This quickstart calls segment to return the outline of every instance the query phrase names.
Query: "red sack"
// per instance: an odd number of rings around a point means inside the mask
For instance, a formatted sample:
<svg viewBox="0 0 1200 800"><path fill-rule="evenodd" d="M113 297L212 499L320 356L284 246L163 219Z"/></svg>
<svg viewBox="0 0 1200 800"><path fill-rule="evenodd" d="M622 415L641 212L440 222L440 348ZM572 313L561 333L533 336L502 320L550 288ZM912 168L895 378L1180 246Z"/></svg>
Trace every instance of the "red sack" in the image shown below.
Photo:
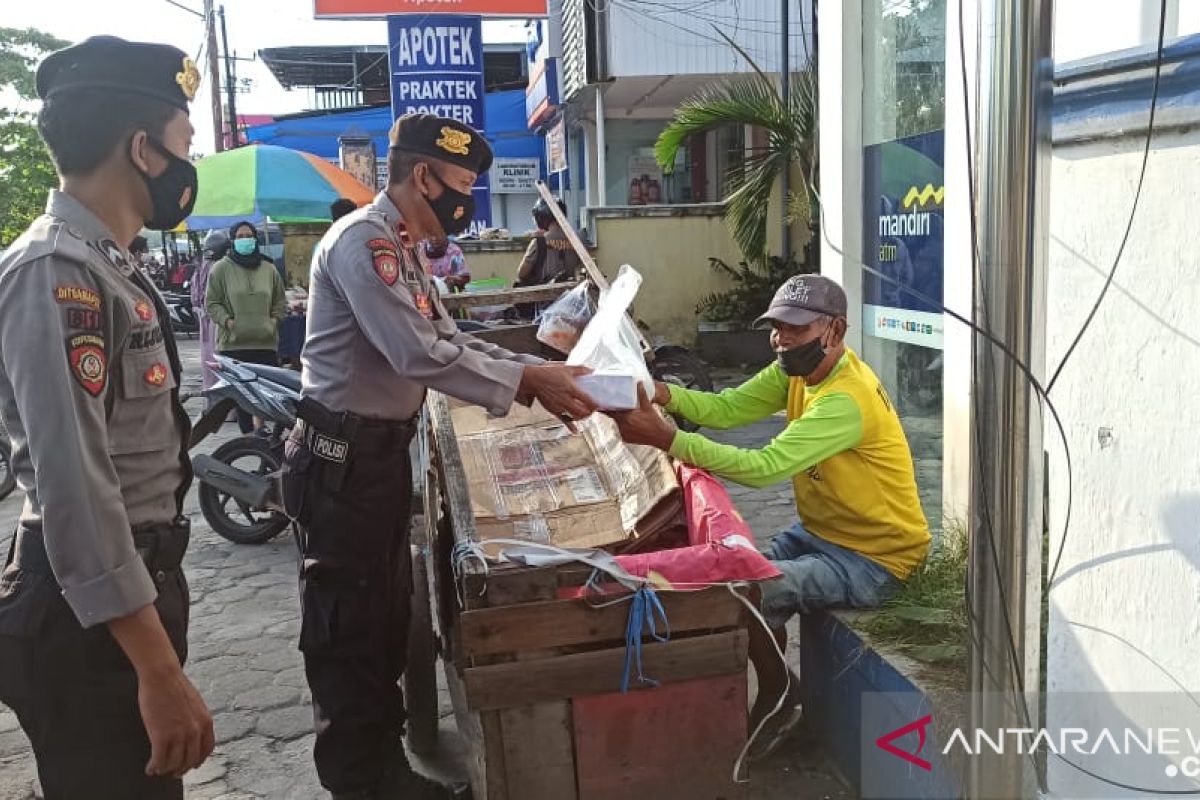
<svg viewBox="0 0 1200 800"><path fill-rule="evenodd" d="M760 580L777 577L782 573L756 549L750 527L737 511L723 484L703 469L680 464L678 470L692 546L616 557L617 562L632 575L653 579L657 588L698 589L715 583Z"/></svg>

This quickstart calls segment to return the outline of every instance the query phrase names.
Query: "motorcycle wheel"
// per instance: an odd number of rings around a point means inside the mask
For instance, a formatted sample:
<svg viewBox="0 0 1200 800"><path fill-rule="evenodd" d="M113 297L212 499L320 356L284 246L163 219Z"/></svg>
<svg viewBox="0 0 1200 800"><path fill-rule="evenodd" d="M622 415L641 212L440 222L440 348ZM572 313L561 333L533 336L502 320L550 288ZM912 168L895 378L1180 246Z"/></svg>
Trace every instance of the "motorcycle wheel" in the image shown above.
<svg viewBox="0 0 1200 800"><path fill-rule="evenodd" d="M237 544L262 544L268 542L288 527L289 519L279 512L254 509L202 482L199 487L199 506L206 521L222 537ZM212 453L212 457L226 464L258 476L265 476L279 471L282 467L281 459L267 440L254 436L245 436L224 443Z"/></svg>
<svg viewBox="0 0 1200 800"><path fill-rule="evenodd" d="M2 500L14 491L16 487L16 480L11 461L11 443L5 438L0 437L0 500Z"/></svg>
<svg viewBox="0 0 1200 800"><path fill-rule="evenodd" d="M689 389L708 392L713 391L714 386L706 363L686 348L675 346L664 346L655 350L655 357L651 369L652 376L655 380ZM700 426L673 415L676 422L680 429L691 432L698 430Z"/></svg>

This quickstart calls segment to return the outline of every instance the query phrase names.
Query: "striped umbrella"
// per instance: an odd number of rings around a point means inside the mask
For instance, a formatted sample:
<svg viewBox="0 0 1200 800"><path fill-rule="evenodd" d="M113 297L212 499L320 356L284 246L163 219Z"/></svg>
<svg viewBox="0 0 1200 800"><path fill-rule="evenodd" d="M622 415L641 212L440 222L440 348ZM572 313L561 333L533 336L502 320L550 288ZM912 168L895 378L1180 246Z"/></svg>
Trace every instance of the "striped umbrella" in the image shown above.
<svg viewBox="0 0 1200 800"><path fill-rule="evenodd" d="M337 199L345 196L361 206L373 198L374 192L346 172L315 155L279 146L255 144L208 156L196 162L199 185L197 202L186 222L187 230L198 230L227 227L240 220L284 222L330 221L329 205Z"/></svg>

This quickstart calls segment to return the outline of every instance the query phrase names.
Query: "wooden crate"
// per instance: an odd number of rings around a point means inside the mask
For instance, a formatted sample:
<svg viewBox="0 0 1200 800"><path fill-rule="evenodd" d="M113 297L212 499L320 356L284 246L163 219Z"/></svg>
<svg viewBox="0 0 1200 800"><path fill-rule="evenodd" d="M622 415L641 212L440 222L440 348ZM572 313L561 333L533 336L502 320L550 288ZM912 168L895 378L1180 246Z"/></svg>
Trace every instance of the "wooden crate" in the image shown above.
<svg viewBox="0 0 1200 800"><path fill-rule="evenodd" d="M432 467L426 487L426 521L433 551L434 593L448 683L460 732L466 742L472 787L476 800L611 800L649 796L661 800L741 800L745 787L732 781L733 766L746 738L747 617L743 606L724 588L659 594L671 627L666 643L643 638L642 672L660 685L619 693L626 659L625 632L630 605L626 602L599 607L581 598L563 598L563 594L587 581L591 569L572 565L534 568L505 565L486 572L467 561L456 576L450 563L454 544L473 537L474 528L445 398L430 397Z"/></svg>

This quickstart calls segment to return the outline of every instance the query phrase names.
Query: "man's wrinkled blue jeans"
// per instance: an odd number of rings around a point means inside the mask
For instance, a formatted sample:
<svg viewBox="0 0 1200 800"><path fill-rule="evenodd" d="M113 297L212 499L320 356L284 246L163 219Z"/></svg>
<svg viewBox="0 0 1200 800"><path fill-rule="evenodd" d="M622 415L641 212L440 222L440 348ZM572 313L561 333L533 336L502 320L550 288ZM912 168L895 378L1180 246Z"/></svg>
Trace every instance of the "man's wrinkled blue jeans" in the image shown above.
<svg viewBox="0 0 1200 800"><path fill-rule="evenodd" d="M864 556L824 540L808 532L799 520L793 527L778 534L764 553L782 573L782 577L761 582L763 614L772 628L781 629L794 613L808 613L831 607L864 608L878 606L891 597L901 586L900 582L883 567Z"/></svg>

